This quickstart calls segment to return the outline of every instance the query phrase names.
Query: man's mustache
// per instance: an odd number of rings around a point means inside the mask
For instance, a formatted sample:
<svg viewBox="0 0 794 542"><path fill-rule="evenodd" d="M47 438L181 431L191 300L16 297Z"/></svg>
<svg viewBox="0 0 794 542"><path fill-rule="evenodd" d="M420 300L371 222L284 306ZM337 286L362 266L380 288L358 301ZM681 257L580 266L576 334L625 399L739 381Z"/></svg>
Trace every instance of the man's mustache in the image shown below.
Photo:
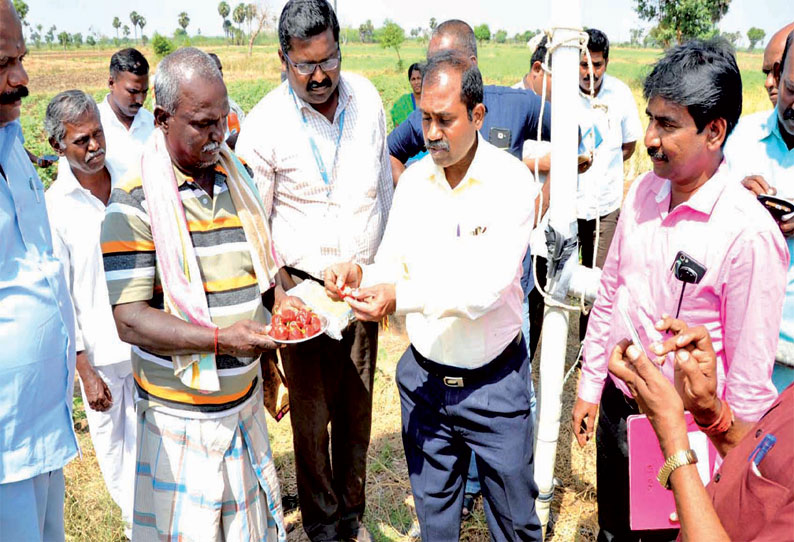
<svg viewBox="0 0 794 542"><path fill-rule="evenodd" d="M311 91L320 88L329 87L331 86L331 82L330 78L327 78L322 81L318 83L318 82L314 81L310 81L307 88Z"/></svg>
<svg viewBox="0 0 794 542"><path fill-rule="evenodd" d="M202 152L207 153L217 152L220 148L220 144L216 142L211 142L202 147Z"/></svg>
<svg viewBox="0 0 794 542"><path fill-rule="evenodd" d="M0 94L0 104L6 105L11 104L15 102L28 96L29 94L27 87L23 86L14 89L14 90Z"/></svg>
<svg viewBox="0 0 794 542"><path fill-rule="evenodd" d="M647 151L648 155L653 159L663 161L667 161L668 159L661 149L657 147L658 148L648 148Z"/></svg>
<svg viewBox="0 0 794 542"><path fill-rule="evenodd" d="M86 153L85 160L86 164L92 160L97 157L105 154L105 150L101 148L96 151L92 152L90 151Z"/></svg>
<svg viewBox="0 0 794 542"><path fill-rule="evenodd" d="M425 145L427 150L429 151L433 150L438 151L443 151L448 152L450 149L449 145L446 141L442 140L432 141L425 140Z"/></svg>

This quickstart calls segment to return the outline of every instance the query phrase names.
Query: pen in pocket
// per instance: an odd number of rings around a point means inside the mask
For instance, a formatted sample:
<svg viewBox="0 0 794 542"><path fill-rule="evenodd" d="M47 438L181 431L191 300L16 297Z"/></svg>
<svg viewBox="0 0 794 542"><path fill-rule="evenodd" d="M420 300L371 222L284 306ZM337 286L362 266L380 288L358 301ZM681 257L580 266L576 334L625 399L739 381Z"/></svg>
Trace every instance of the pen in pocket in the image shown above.
<svg viewBox="0 0 794 542"><path fill-rule="evenodd" d="M769 451L776 444L776 437L771 433L766 435L760 443L753 450L748 458L748 461L752 461L755 466L758 466L763 460Z"/></svg>

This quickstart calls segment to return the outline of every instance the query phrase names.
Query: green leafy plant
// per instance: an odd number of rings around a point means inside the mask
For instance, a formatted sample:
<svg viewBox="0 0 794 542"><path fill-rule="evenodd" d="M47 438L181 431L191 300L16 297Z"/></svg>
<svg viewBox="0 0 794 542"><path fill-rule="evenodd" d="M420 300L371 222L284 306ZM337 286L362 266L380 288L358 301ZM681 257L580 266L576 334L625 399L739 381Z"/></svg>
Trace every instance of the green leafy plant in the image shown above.
<svg viewBox="0 0 794 542"><path fill-rule="evenodd" d="M151 41L153 50L158 57L163 57L169 54L175 50L173 42L164 36L160 35L159 33L155 33Z"/></svg>

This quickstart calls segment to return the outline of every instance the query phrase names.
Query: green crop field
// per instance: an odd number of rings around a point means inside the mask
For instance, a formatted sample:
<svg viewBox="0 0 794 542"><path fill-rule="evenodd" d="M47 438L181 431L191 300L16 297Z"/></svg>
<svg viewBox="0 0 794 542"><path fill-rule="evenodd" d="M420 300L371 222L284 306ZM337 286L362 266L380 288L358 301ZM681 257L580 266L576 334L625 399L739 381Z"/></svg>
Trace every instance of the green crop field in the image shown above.
<svg viewBox="0 0 794 542"><path fill-rule="evenodd" d="M33 50L28 59L31 96L24 102L22 124L28 147L35 153L51 152L43 134L43 118L47 103L57 92L72 88L80 88L89 92L99 101L106 92L108 62L113 50L49 50L41 51ZM230 95L248 112L264 94L279 83L280 65L276 52L277 45L255 46L252 57L247 57L247 48L226 46L207 47L206 50L216 52L222 60ZM380 92L387 112L399 96L410 91L406 74L396 69L396 54L375 44L357 44L343 45L343 69L363 74L370 79ZM479 48L479 65L486 83L511 85L519 80L528 69L529 55L526 47L515 45L486 45ZM641 91L642 79L661 52L657 50L616 48L611 51L608 73L621 79L632 87L643 122L645 105ZM739 52L738 57L744 85L744 113L752 113L770 107L763 85L764 77L760 70L762 54ZM631 181L638 173L650 170L650 162L641 141L636 153L626 164L626 178ZM405 67L425 57L425 47L409 40L400 51ZM55 173L55 167L39 172L46 185L51 181ZM152 61L155 55L144 47L143 53Z"/></svg>
<svg viewBox="0 0 794 542"><path fill-rule="evenodd" d="M407 344L406 338L399 333L383 332L381 338L376 376L372 439L369 456L366 523L378 541L405 541L413 519L412 502L400 437L399 404L394 378L396 362ZM43 134L43 117L47 103L57 92L72 88L83 88L99 100L105 95L109 60L112 50L33 50L27 59L31 96L23 102L22 123L28 147L38 155L51 152ZM575 393L575 383L573 378L565 386L556 475L564 484L556 493L552 508L558 519L552 541L595 540L597 521L595 498L595 448L592 440L582 451L572 440L568 421ZM67 467L66 525L68 541L108 542L123 540L123 530L118 509L107 494L95 459L86 427L82 401L75 399L75 415L83 456ZM243 47L218 46L205 48L220 55L230 95L248 112L264 94L278 84L280 71L275 44L256 46L252 58ZM343 46L343 69L360 73L369 78L380 92L387 111L400 95L409 91L406 73L396 70L396 54L377 45L349 44ZM479 63L486 83L511 85L520 79L528 68L529 56L526 47L511 45L487 45L480 48ZM641 80L661 51L617 48L612 50L608 72L629 84L633 91L643 122L645 104L641 94ZM737 55L743 78L745 113L768 109L770 105L762 85L761 53ZM270 419L271 443L285 493L295 493L291 430L287 420L277 424ZM462 539L468 541L488 540L482 505L478 504L472 519L463 524ZM626 164L626 178L629 183L638 173L650 170L650 163L641 141L634 156ZM425 48L413 42L406 42L400 52L405 66L424 58ZM577 350L578 327L573 322L567 363L572 362ZM289 536L290 541L307 541L299 525ZM54 167L39 173L48 185L55 173ZM153 64L154 54L144 47L144 52ZM300 521L294 512L288 517L293 521ZM537 379L537 360L532 371Z"/></svg>

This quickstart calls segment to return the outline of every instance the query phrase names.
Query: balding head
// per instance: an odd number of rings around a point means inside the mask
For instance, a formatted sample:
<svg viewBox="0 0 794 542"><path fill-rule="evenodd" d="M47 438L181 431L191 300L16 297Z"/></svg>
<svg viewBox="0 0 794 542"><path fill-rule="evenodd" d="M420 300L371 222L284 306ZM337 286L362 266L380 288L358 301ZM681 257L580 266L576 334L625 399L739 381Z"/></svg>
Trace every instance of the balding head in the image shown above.
<svg viewBox="0 0 794 542"><path fill-rule="evenodd" d="M154 114L156 126L163 132L168 150L172 160L182 171L194 177L202 175L218 161L229 111L227 92L221 74L212 58L200 50L189 47L177 50L164 58L159 64L154 78L155 104Z"/></svg>
<svg viewBox="0 0 794 542"><path fill-rule="evenodd" d="M3 126L15 120L19 117L21 106L21 99L29 95L26 87L28 80L27 74L22 66L22 58L26 52L20 20L10 0L0 0L0 56L6 59L5 63L0 67L0 126Z"/></svg>
<svg viewBox="0 0 794 542"><path fill-rule="evenodd" d="M428 45L427 58L431 58L440 52L445 51L454 51L467 57L475 64L477 63L477 49L476 38L472 28L465 22L461 20L453 19L444 22L437 26L432 34Z"/></svg>
<svg viewBox="0 0 794 542"><path fill-rule="evenodd" d="M158 66L154 81L154 86L156 105L173 115L176 111L184 83L192 81L204 85L214 81L220 81L223 85L223 79L216 63L208 54L194 47L181 48L165 57Z"/></svg>
<svg viewBox="0 0 794 542"><path fill-rule="evenodd" d="M775 72L779 65L783 52L787 37L794 29L794 22L792 22L782 28L771 37L765 49L762 66L762 70L766 77L764 85L767 91L773 106L777 104L778 92L777 85L774 78Z"/></svg>

